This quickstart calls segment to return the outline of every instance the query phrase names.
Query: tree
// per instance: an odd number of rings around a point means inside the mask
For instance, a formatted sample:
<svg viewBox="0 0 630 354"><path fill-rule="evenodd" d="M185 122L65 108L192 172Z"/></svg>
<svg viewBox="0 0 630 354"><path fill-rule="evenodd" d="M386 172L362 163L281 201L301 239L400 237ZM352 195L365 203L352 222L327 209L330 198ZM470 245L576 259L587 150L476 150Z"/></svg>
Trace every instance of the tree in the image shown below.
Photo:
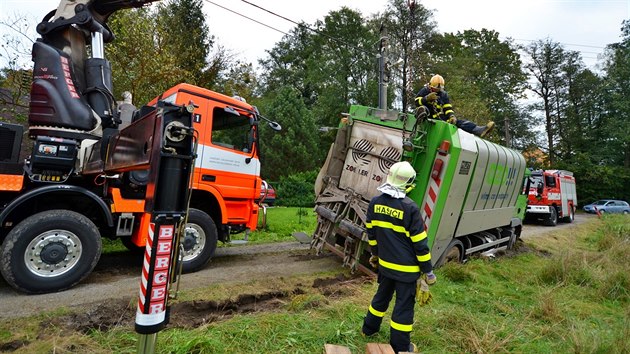
<svg viewBox="0 0 630 354"><path fill-rule="evenodd" d="M497 125L497 130L502 137L502 144L516 148L516 142L529 135L532 122L529 115L524 114L518 103L526 84L526 76L522 69L522 63L516 47L508 40L499 40L499 32L483 29L479 30L468 30L454 34L450 33L432 36L427 44L431 48L431 61L427 63L428 72L439 73L445 76L449 93L452 97L457 116L482 124L492 119Z"/></svg>
<svg viewBox="0 0 630 354"><path fill-rule="evenodd" d="M266 180L277 181L281 176L285 176L299 172L315 170L322 165L315 157L319 148L316 134L317 128L311 113L307 108L299 92L291 87L286 87L278 90L274 99L265 103L261 108L265 115L271 117L282 125L282 131L274 132L261 125L261 139L264 143L261 149L262 169L261 174Z"/></svg>
<svg viewBox="0 0 630 354"><path fill-rule="evenodd" d="M376 36L364 23L365 21L358 12L343 7L339 10L331 12L312 26L301 24L296 27L270 50L267 57L260 62L263 68L262 85L261 94L266 102L275 102L284 96L279 94L285 87L290 87L298 93L307 109L310 110L316 127L336 127L339 123L340 113L347 112L350 104L374 105L377 101L377 85L374 59L376 54L371 47L376 41ZM310 157L318 166L322 163L328 147L334 138L332 134L320 136L318 148L310 152Z"/></svg>
<svg viewBox="0 0 630 354"><path fill-rule="evenodd" d="M309 69L307 62L307 58L311 57L315 53L315 48L313 43L315 39L311 32L306 24L301 24L294 28L277 43L271 50L267 51L268 57L260 60L260 64L262 68L262 73L261 82L263 95L267 95L279 90L285 86L291 87L299 92L305 104L309 107L313 104L317 97L316 92L315 85L309 82L309 78L306 74Z"/></svg>
<svg viewBox="0 0 630 354"><path fill-rule="evenodd" d="M114 97L120 98L124 90L132 93L134 103L139 106L146 103L180 81L188 73L180 67L172 46L163 47L160 29L154 19L156 14L149 7L117 12L110 17L109 25L116 37L115 41L106 46L107 57L111 63Z"/></svg>
<svg viewBox="0 0 630 354"><path fill-rule="evenodd" d="M610 118L607 131L609 135L608 139L613 141L609 147L611 152L617 151L618 158L614 162L624 166L626 168L630 168L630 64L630 20L625 20L622 24L621 30L622 34L622 42L612 44L607 47L607 56L604 67L607 73L605 81L607 98L607 111Z"/></svg>
<svg viewBox="0 0 630 354"><path fill-rule="evenodd" d="M317 34L314 41L315 51L308 61L310 69L308 73L309 81L315 84L317 88L317 100L313 106L314 113L317 118L317 123L323 126L336 126L339 122L339 113L348 111L350 104L357 104L370 105L375 103L376 93L370 91L376 88L376 73L374 69L375 52L371 48L376 39L373 33L364 25L365 21L359 12L343 7L337 11L332 11L321 21L316 21Z"/></svg>
<svg viewBox="0 0 630 354"><path fill-rule="evenodd" d="M246 63L237 60L234 64L231 65L221 77L217 78L216 90L228 96L239 96L246 99L248 101L255 97L255 90L257 86L257 78L251 63Z"/></svg>
<svg viewBox="0 0 630 354"><path fill-rule="evenodd" d="M396 58L401 58L400 75L395 75L399 73L394 68L392 77L395 81L393 86L397 88L403 111L407 111L414 99L415 93L424 82L420 82L421 77L427 77L425 61L429 54L425 46L427 39L436 34L435 24L432 20L432 12L422 5L414 1L390 0L387 5L387 9L381 18L377 18L387 29L390 40L389 58L397 62Z"/></svg>
<svg viewBox="0 0 630 354"><path fill-rule="evenodd" d="M559 114L554 102L559 99L557 83L561 82L560 77L560 68L564 59L565 52L560 44L549 40L544 41L540 40L531 44L525 49L533 61L525 65L526 69L535 78L536 82L531 88L533 92L541 98L542 102L542 110L544 114L544 121L547 138L547 145L549 156L549 162L553 167L556 153L554 144L557 138L557 130L555 122Z"/></svg>
<svg viewBox="0 0 630 354"><path fill-rule="evenodd" d="M186 76L179 79L181 81L201 86L209 86L215 82L204 82L204 72L207 66L207 59L214 42L214 37L209 34L209 29L203 13L201 0L170 0L159 5L156 16L160 35L159 44L164 49L172 52L179 67L184 70Z"/></svg>
<svg viewBox="0 0 630 354"><path fill-rule="evenodd" d="M31 31L31 27L25 17L21 17L17 16L0 21L0 26L10 29L10 32L4 34L0 46L0 57L6 66L0 69L0 121L24 124L27 119L29 105L28 102L32 78L31 59L31 47L33 40L29 35Z"/></svg>

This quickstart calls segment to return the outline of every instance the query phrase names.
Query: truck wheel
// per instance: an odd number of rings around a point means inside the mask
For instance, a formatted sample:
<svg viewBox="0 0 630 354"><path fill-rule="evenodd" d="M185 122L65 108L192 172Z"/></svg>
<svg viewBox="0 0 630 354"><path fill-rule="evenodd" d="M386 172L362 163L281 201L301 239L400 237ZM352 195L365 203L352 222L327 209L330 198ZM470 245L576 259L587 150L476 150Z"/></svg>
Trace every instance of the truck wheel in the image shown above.
<svg viewBox="0 0 630 354"><path fill-rule="evenodd" d="M464 251L464 246L462 242L456 239L453 239L446 249L444 253L441 257L436 264L436 267L440 267L449 262L456 262L461 263L463 260Z"/></svg>
<svg viewBox="0 0 630 354"><path fill-rule="evenodd" d="M0 254L0 271L7 282L16 289L28 293L46 293L64 290L72 287L88 276L97 264L101 254L102 246L100 234L95 224L82 214L67 210L49 210L31 216L25 219L9 232L1 247Z"/></svg>
<svg viewBox="0 0 630 354"><path fill-rule="evenodd" d="M555 207L550 207L550 213L549 218L545 220L544 224L547 226L556 226L558 221L558 216L557 211Z"/></svg>
<svg viewBox="0 0 630 354"><path fill-rule="evenodd" d="M569 211L569 215L562 220L567 223L571 223L574 221L575 215L574 217L575 211L575 210L573 206L570 206Z"/></svg>
<svg viewBox="0 0 630 354"><path fill-rule="evenodd" d="M196 271L207 264L214 255L217 245L217 229L215 224L211 217L206 213L200 210L191 208L188 214L188 221L185 227L184 235L182 235L181 243L183 247L182 260L182 273L188 273Z"/></svg>

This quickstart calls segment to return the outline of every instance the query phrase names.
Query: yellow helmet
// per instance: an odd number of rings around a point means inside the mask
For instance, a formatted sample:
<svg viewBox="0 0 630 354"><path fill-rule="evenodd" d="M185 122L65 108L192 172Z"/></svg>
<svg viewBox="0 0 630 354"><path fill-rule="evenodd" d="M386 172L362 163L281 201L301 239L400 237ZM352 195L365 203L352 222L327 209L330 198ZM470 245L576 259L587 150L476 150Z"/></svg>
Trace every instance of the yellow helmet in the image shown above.
<svg viewBox="0 0 630 354"><path fill-rule="evenodd" d="M395 187L400 189L404 189L411 185L415 179L416 173L414 169L410 163L405 161L395 163L391 166L387 176L387 183Z"/></svg>
<svg viewBox="0 0 630 354"><path fill-rule="evenodd" d="M445 80L444 79L441 75L437 74L431 78L429 83L430 87L435 89L440 90L444 89L445 84Z"/></svg>

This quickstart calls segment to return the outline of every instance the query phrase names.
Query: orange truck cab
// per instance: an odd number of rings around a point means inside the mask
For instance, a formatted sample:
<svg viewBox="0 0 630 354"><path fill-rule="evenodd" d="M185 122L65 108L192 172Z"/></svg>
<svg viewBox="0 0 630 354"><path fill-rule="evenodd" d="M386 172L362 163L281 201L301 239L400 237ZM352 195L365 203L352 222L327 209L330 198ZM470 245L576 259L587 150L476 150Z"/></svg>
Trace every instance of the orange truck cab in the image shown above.
<svg viewBox="0 0 630 354"><path fill-rule="evenodd" d="M260 116L256 108L238 97L231 97L203 88L187 84L179 84L162 93L159 99L175 104L194 105L193 126L198 133L197 139L196 160L192 184L193 188L185 235L182 241L184 272L193 271L205 265L213 255L218 241L229 242L233 234L244 232L246 236L257 227L259 207L258 203L261 187L258 134ZM136 225L148 223L143 213L144 205L143 194L136 195L111 187L112 211L120 213L117 234L129 248L144 247L146 242L146 235L141 232L144 228ZM139 186L140 192L146 178L146 172L130 172L127 177L130 184ZM155 105L158 99L156 98L147 105Z"/></svg>

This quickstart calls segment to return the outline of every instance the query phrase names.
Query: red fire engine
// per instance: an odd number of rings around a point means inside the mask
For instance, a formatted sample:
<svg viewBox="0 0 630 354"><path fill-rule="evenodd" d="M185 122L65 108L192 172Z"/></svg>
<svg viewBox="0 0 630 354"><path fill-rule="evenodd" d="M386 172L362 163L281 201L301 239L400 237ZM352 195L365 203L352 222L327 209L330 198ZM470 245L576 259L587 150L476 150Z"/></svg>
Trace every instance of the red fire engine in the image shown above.
<svg viewBox="0 0 630 354"><path fill-rule="evenodd" d="M537 170L532 172L530 179L530 184L528 200L528 204L525 216L526 220L543 220L544 224L550 226L555 226L559 219L570 223L574 220L574 216L577 205L577 199L575 179L572 172L561 170Z"/></svg>

